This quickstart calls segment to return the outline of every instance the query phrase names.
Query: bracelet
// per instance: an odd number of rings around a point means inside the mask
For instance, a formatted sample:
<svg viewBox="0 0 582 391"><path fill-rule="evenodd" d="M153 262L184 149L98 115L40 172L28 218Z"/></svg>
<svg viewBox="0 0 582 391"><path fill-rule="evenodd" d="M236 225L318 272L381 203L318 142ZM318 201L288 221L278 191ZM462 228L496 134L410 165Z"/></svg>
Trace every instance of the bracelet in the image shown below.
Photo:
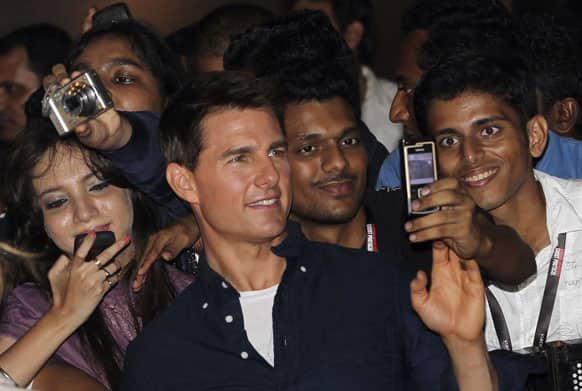
<svg viewBox="0 0 582 391"><path fill-rule="evenodd" d="M0 375L12 383L12 385L17 386L16 382L1 366L0 369Z"/></svg>

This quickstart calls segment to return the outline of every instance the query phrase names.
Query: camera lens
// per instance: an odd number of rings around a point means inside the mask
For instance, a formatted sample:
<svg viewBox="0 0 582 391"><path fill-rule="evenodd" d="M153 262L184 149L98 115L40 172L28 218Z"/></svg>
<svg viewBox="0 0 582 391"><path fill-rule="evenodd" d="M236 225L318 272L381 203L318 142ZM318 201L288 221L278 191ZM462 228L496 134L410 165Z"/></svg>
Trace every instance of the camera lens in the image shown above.
<svg viewBox="0 0 582 391"><path fill-rule="evenodd" d="M85 85L71 93L66 93L63 98L63 107L66 112L71 115L86 117L91 116L95 113L96 109L95 93L90 86Z"/></svg>

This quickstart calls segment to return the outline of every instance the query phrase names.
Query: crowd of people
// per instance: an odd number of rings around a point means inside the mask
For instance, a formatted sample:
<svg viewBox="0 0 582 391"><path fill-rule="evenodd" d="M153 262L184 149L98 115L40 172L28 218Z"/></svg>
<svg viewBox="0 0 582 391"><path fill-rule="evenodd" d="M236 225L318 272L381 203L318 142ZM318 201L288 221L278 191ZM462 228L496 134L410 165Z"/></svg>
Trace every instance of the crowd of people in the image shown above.
<svg viewBox="0 0 582 391"><path fill-rule="evenodd" d="M582 29L568 20L549 15L512 15L499 0L421 0L403 15L395 82L377 77L369 66L374 52L373 29L374 11L370 0L287 0L281 16L255 5L238 4L222 6L164 39L148 24L121 13L107 21L90 10L77 40L51 25L25 26L0 38L0 389L79 390L503 390L550 389L551 367L538 352L553 342L582 339L582 267L576 266L582 225L582 91ZM419 198L410 203L414 217L405 208L407 193L400 144L433 140L439 179L421 188ZM77 110L55 96L84 77L97 78ZM103 88L107 108L89 113Z"/></svg>

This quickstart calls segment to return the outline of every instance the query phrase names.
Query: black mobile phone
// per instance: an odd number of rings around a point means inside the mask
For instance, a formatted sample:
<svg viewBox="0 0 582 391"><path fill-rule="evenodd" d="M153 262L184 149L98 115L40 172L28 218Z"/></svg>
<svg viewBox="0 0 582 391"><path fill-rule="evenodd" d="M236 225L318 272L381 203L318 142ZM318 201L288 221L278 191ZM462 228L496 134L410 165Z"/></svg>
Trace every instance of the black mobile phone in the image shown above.
<svg viewBox="0 0 582 391"><path fill-rule="evenodd" d="M131 19L131 15L127 4L120 2L122 3L116 3L99 10L94 14L92 19L93 27L105 25L126 20Z"/></svg>
<svg viewBox="0 0 582 391"><path fill-rule="evenodd" d="M115 243L116 241L114 233L110 231L98 231L94 242L85 259L85 261L94 261L97 256L106 249ZM74 252L76 253L78 249L82 243L87 234L80 234L75 237L74 244Z"/></svg>
<svg viewBox="0 0 582 391"><path fill-rule="evenodd" d="M433 208L420 211L413 211L411 206L413 201L422 197L421 190L424 186L438 180L437 171L436 152L435 143L431 141L408 142L404 141L402 146L403 150L403 163L404 182L406 189L408 215L419 215L428 214L436 211L440 208Z"/></svg>

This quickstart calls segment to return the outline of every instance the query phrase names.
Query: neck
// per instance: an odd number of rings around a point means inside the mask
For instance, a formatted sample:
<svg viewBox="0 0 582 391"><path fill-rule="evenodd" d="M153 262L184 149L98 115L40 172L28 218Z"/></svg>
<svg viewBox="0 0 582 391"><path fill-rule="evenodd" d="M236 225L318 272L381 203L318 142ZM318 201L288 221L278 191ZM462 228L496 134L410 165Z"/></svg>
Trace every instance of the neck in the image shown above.
<svg viewBox="0 0 582 391"><path fill-rule="evenodd" d="M364 208L360 207L355 217L343 224L325 224L317 222L299 220L304 234L309 240L333 244L344 247L353 248L357 249L361 248L366 238L365 226L366 222L366 214Z"/></svg>
<svg viewBox="0 0 582 391"><path fill-rule="evenodd" d="M496 223L512 227L533 250L536 254L550 243L549 235L546 223L546 205L545 198L542 187L535 179L532 171L532 175L523 185L512 199L495 209L490 211Z"/></svg>
<svg viewBox="0 0 582 391"><path fill-rule="evenodd" d="M280 244L286 235L285 232L273 239L255 243L246 241L220 237L212 233L202 232L202 237L209 266L228 281L238 292L251 291L265 289L280 283L286 264L285 259L278 256L272 252L272 247Z"/></svg>

